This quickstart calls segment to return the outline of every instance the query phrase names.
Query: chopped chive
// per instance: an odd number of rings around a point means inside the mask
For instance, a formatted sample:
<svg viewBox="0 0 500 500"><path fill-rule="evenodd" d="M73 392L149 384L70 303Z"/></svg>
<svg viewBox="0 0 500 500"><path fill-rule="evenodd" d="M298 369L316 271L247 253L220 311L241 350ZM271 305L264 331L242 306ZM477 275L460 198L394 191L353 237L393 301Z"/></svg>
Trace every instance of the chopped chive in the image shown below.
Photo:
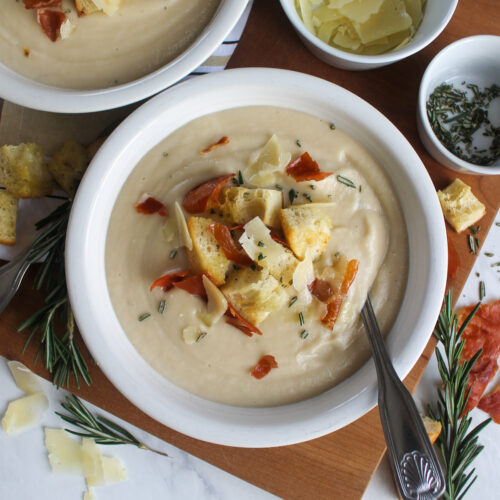
<svg viewBox="0 0 500 500"><path fill-rule="evenodd" d="M495 225L498 227L500 227L500 222L495 222Z"/></svg>
<svg viewBox="0 0 500 500"><path fill-rule="evenodd" d="M233 264L233 268L234 270L238 270L241 269L240 266L239 266L235 264Z"/></svg>
<svg viewBox="0 0 500 500"><path fill-rule="evenodd" d="M281 184L277 184L276 183L275 188L281 191L283 191L283 186L279 185Z"/></svg>
<svg viewBox="0 0 500 500"><path fill-rule="evenodd" d="M352 188L356 188L356 185L349 179L343 176L339 175L336 176L336 177L339 182L347 186Z"/></svg>
<svg viewBox="0 0 500 500"><path fill-rule="evenodd" d="M290 204L293 204L294 201L297 196L297 192L292 188L293 189L290 189L288 194L289 196Z"/></svg>
<svg viewBox="0 0 500 500"><path fill-rule="evenodd" d="M476 277L480 277L480 273L478 272L475 273Z"/></svg>
<svg viewBox="0 0 500 500"><path fill-rule="evenodd" d="M297 138L296 143L298 147L302 147L302 144L299 138L298 140Z"/></svg>
<svg viewBox="0 0 500 500"><path fill-rule="evenodd" d="M485 285L484 281L480 281L479 288L479 300L482 301L485 296Z"/></svg>
<svg viewBox="0 0 500 500"><path fill-rule="evenodd" d="M500 266L500 261L492 264L491 263L491 267L495 267Z"/></svg>
<svg viewBox="0 0 500 500"><path fill-rule="evenodd" d="M311 196L307 193L302 193L304 197L305 198L310 202L312 202L312 200Z"/></svg>
<svg viewBox="0 0 500 500"><path fill-rule="evenodd" d="M283 279L281 275L279 279L280 283L284 282L283 281Z"/></svg>
<svg viewBox="0 0 500 500"><path fill-rule="evenodd" d="M203 332L197 337L196 341L197 343L201 341L201 340L207 336L207 332Z"/></svg>
<svg viewBox="0 0 500 500"><path fill-rule="evenodd" d="M335 130L336 128L335 124L332 122L329 124L329 128L332 130Z"/></svg>
<svg viewBox="0 0 500 500"><path fill-rule="evenodd" d="M288 307L290 307L299 299L297 298L299 297L296 296L292 297L289 303Z"/></svg>
<svg viewBox="0 0 500 500"><path fill-rule="evenodd" d="M485 252L484 255L488 257L493 257L494 255L493 253L489 252Z"/></svg>
<svg viewBox="0 0 500 500"><path fill-rule="evenodd" d="M238 181L239 185L243 185L244 183L243 175L242 174L241 170L238 170Z"/></svg>
<svg viewBox="0 0 500 500"><path fill-rule="evenodd" d="M166 302L165 300L161 300L158 307L158 312L161 314L163 314L164 310L165 310Z"/></svg>
<svg viewBox="0 0 500 500"><path fill-rule="evenodd" d="M250 266L253 271L255 271L257 268L258 267L254 264L250 264L252 265Z"/></svg>
<svg viewBox="0 0 500 500"><path fill-rule="evenodd" d="M476 249L480 248L480 244L478 238L476 237L474 238Z"/></svg>
<svg viewBox="0 0 500 500"><path fill-rule="evenodd" d="M292 278L289 282L289 285L292 285L293 284L293 280Z"/></svg>
<svg viewBox="0 0 500 500"><path fill-rule="evenodd" d="M261 241L259 241L258 244L259 247L263 247L264 245L265 244Z"/></svg>
<svg viewBox="0 0 500 500"><path fill-rule="evenodd" d="M238 179L235 177L233 177L232 179L233 185L234 183L237 187L239 184Z"/></svg>
<svg viewBox="0 0 500 500"><path fill-rule="evenodd" d="M470 253L475 254L477 254L477 249L476 247L474 238L470 235L468 235L468 242Z"/></svg>
<svg viewBox="0 0 500 500"><path fill-rule="evenodd" d="M298 317L299 315L299 322L301 326L304 325L305 321L304 322L304 317L302 312L299 312Z"/></svg>
<svg viewBox="0 0 500 500"><path fill-rule="evenodd" d="M478 228L476 228L472 225L468 227L470 228L469 229L474 235L477 234L478 230Z"/></svg>
<svg viewBox="0 0 500 500"><path fill-rule="evenodd" d="M264 259L267 257L265 256L260 252L259 253L257 257L259 261Z"/></svg>
<svg viewBox="0 0 500 500"><path fill-rule="evenodd" d="M315 190L316 186L314 184L310 184L309 186L311 190Z"/></svg>
<svg viewBox="0 0 500 500"><path fill-rule="evenodd" d="M143 314L138 317L138 321L141 322L150 317L152 315L149 313L145 313Z"/></svg>
<svg viewBox="0 0 500 500"><path fill-rule="evenodd" d="M306 339L308 336L309 335L307 331L306 330L302 330L300 333L300 337L303 339Z"/></svg>
<svg viewBox="0 0 500 500"><path fill-rule="evenodd" d="M362 185L359 185L359 192L362 192Z"/></svg>
<svg viewBox="0 0 500 500"><path fill-rule="evenodd" d="M177 254L177 250L175 249L176 250L172 250L169 255L170 259L174 259L175 258Z"/></svg>
<svg viewBox="0 0 500 500"><path fill-rule="evenodd" d="M341 253L337 251L334 255L335 258L339 258L340 254Z"/></svg>

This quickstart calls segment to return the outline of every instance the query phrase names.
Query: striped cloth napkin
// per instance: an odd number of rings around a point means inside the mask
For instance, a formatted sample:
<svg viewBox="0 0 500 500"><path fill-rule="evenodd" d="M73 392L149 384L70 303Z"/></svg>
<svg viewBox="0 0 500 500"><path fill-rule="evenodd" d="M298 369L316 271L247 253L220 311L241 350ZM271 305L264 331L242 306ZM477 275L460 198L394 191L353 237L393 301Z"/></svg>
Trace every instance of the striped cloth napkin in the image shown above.
<svg viewBox="0 0 500 500"><path fill-rule="evenodd" d="M82 130L92 131L103 129L98 127L102 122L102 115L106 113L108 122L112 123L129 113L132 107L101 113L92 113L85 115L79 115L76 121L74 115L63 115L31 110L6 102L2 111L0 123L0 144L16 144L20 142L38 142L44 146L44 150L51 154L54 144L60 144L61 130L66 132L69 139L73 130L79 130L79 140L84 143L89 142L94 139L82 137ZM0 259L9 260L13 258L31 243L35 234L34 224L50 212L67 197L62 192L57 190L53 194L39 199L19 199L16 245L11 246L0 245ZM243 15L221 45L216 50L205 62L184 79L188 79L204 74L224 70L240 39L251 9L252 1L250 1ZM40 129L45 131L39 137Z"/></svg>

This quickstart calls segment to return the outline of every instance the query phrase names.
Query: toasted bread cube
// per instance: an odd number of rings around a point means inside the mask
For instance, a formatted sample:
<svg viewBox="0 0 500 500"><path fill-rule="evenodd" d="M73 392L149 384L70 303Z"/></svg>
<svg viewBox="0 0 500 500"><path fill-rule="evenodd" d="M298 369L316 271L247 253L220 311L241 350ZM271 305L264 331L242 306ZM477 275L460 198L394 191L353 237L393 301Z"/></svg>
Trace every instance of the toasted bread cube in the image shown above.
<svg viewBox="0 0 500 500"><path fill-rule="evenodd" d="M80 144L74 141L66 141L63 146L62 149L55 153L50 162L48 168L53 177L62 189L72 198L75 194L79 183L88 165L87 152L85 148Z"/></svg>
<svg viewBox="0 0 500 500"><path fill-rule="evenodd" d="M208 273L216 285L222 285L225 281L226 274L229 268L230 262L227 258L217 242L213 234L209 231L208 226L214 222L211 219L202 217L190 217L187 222L188 230L192 240L193 246L192 250L187 249L187 256L192 268L196 272L204 272Z"/></svg>
<svg viewBox="0 0 500 500"><path fill-rule="evenodd" d="M327 245L330 238L331 230L332 226L329 217L323 214L319 208L313 204L307 205L297 205L289 207L280 211L280 217L283 232L294 254L300 259L304 259L307 249L313 260L320 255Z"/></svg>
<svg viewBox="0 0 500 500"><path fill-rule="evenodd" d="M485 214L485 207L473 194L470 187L459 179L455 179L448 187L437 192L440 201L444 216L448 223L459 233L475 223Z"/></svg>
<svg viewBox="0 0 500 500"><path fill-rule="evenodd" d="M258 189L249 189L242 187L229 187L223 191L221 204L219 208L220 215L225 219L237 224L244 224L257 216L261 218L265 225L276 228L280 226L279 212L282 207L282 192L277 190L257 188Z"/></svg>
<svg viewBox="0 0 500 500"><path fill-rule="evenodd" d="M225 285L220 289L231 304L246 320L255 325L260 323L272 312L278 310L283 307L287 300L287 294L276 279L266 270L253 270L250 268L244 268L230 274Z"/></svg>
<svg viewBox="0 0 500 500"><path fill-rule="evenodd" d="M36 144L32 143L22 143L17 146L5 145L0 148L0 184L4 186L13 195L19 198L32 198L41 197L51 193L52 189L52 179L46 165L42 148Z"/></svg>
<svg viewBox="0 0 500 500"><path fill-rule="evenodd" d="M91 0L75 0L75 5L79 16L81 16L90 14L101 11L100 10L100 8Z"/></svg>
<svg viewBox="0 0 500 500"><path fill-rule="evenodd" d="M16 242L16 227L17 213L18 199L7 191L5 190L0 190L0 244L9 245L14 245Z"/></svg>

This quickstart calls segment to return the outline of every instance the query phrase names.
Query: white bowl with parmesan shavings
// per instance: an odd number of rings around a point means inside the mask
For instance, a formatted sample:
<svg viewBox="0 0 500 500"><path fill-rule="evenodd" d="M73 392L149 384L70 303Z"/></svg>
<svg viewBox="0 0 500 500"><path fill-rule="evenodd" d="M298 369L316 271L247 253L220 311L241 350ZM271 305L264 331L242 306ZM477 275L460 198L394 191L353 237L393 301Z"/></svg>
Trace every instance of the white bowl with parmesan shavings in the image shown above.
<svg viewBox="0 0 500 500"><path fill-rule="evenodd" d="M417 20L418 27L410 26L411 34L391 45L387 52L370 55L358 53L360 47L358 37L366 40L366 51L377 51L375 45L382 40L385 44L392 36L398 36L398 32L386 36L385 33L391 33L391 23L402 21L400 15L398 19L391 15L387 25L373 26L375 17L384 9L394 12L402 6L393 0L365 2L368 10L361 12L361 6L346 0L336 0L329 2L325 0L280 0L283 9L305 46L322 61L339 68L350 70L367 70L391 64L410 56L426 47L444 30L454 13L459 0L446 0L419 2L415 0L404 2L408 7L408 13L404 12L402 25L406 27L411 17ZM352 17L349 23L342 27L336 38L337 43L327 40L326 30L330 33L332 24L343 23L347 20L346 14ZM332 9L336 8L335 15L327 14L322 25L315 13L315 9ZM416 8L420 9L417 17L414 13ZM302 18L298 10L303 9L304 13ZM341 50L340 44L346 48Z"/></svg>
<svg viewBox="0 0 500 500"><path fill-rule="evenodd" d="M488 35L479 35L460 39L441 50L429 64L424 74L420 85L417 112L417 123L419 135L426 149L435 160L449 168L463 173L483 175L500 175L500 36ZM474 130L471 135L466 130ZM487 113L486 121L483 117Z"/></svg>
<svg viewBox="0 0 500 500"><path fill-rule="evenodd" d="M106 267L106 249L112 214L123 186L142 158L155 147L188 123L211 114L248 106L272 106L307 113L324 122L326 131L333 124L356 138L383 168L399 201L407 231L409 255L407 282L401 294L401 306L386 341L389 354L400 377L404 378L417 361L428 341L439 313L446 283L447 251L445 227L436 193L425 167L404 136L376 109L350 92L327 81L304 74L277 69L245 68L216 73L187 81L161 94L139 108L111 134L94 158L82 181L75 199L69 223L66 252L66 265L68 289L77 324L92 355L111 382L138 407L153 418L178 431L195 438L218 444L243 447L273 447L303 442L332 432L358 419L374 407L377 401L376 371L372 360L367 361L353 375L318 395L289 404L256 407L235 406L212 401L189 392L160 374L141 355L127 335L113 306ZM186 311L176 309L179 315Z"/></svg>
<svg viewBox="0 0 500 500"><path fill-rule="evenodd" d="M0 97L23 106L44 111L62 113L87 113L116 108L141 101L176 83L204 64L219 66L221 58L209 59L230 33L244 12L249 0L148 0L128 0L111 16L96 11L80 17L73 0L63 0L61 8L56 13L66 17L65 23L69 23L74 28L67 34L61 27L54 42L40 27L34 9L26 9L23 2L4 2L0 19Z"/></svg>

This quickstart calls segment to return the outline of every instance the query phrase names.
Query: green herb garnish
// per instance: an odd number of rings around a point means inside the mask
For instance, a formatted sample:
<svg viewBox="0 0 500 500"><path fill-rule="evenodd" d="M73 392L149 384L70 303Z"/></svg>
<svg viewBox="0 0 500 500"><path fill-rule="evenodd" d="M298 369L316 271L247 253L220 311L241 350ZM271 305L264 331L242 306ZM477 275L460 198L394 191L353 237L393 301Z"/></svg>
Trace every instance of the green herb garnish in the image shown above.
<svg viewBox="0 0 500 500"><path fill-rule="evenodd" d="M138 321L141 322L150 317L152 315L149 313L145 313L141 314L138 318Z"/></svg>
<svg viewBox="0 0 500 500"><path fill-rule="evenodd" d="M310 202L312 202L312 198L311 198L310 194L306 193L302 193L304 198L305 198Z"/></svg>
<svg viewBox="0 0 500 500"><path fill-rule="evenodd" d="M196 342L196 343L200 342L202 340L206 337L208 333L207 332L203 332L197 337Z"/></svg>
<svg viewBox="0 0 500 500"><path fill-rule="evenodd" d="M336 176L336 177L339 182L347 186L352 188L356 188L356 185L349 179L343 176L339 175Z"/></svg>
<svg viewBox="0 0 500 500"><path fill-rule="evenodd" d="M484 255L488 257L493 257L494 255L493 253L489 252L485 252Z"/></svg>
<svg viewBox="0 0 500 500"><path fill-rule="evenodd" d="M482 301L485 296L486 292L485 289L485 285L484 281L480 281L479 288L479 300Z"/></svg>
<svg viewBox="0 0 500 500"><path fill-rule="evenodd" d="M166 302L165 300L161 300L158 307L158 312L161 314L163 314L164 310L165 310Z"/></svg>
<svg viewBox="0 0 500 500"><path fill-rule="evenodd" d="M298 147L302 147L302 144L299 138L298 140L297 138L296 143Z"/></svg>
<svg viewBox="0 0 500 500"><path fill-rule="evenodd" d="M300 333L300 337L303 339L306 339L309 335L307 331L306 330L302 330Z"/></svg>
<svg viewBox="0 0 500 500"><path fill-rule="evenodd" d="M169 257L170 259L174 259L176 256L178 252L176 249L170 252Z"/></svg>
<svg viewBox="0 0 500 500"><path fill-rule="evenodd" d="M476 242L474 238L470 235L468 235L468 242L470 253L471 253L475 255L477 254Z"/></svg>
<svg viewBox="0 0 500 500"><path fill-rule="evenodd" d="M238 181L239 185L243 185L244 183L243 175L242 174L241 170L238 170Z"/></svg>
<svg viewBox="0 0 500 500"><path fill-rule="evenodd" d="M277 189L281 191L283 191L283 186L282 186L278 184L275 185L276 189Z"/></svg>
<svg viewBox="0 0 500 500"><path fill-rule="evenodd" d="M329 126L329 127L331 130L335 130L336 128L336 127L334 123L330 123Z"/></svg>
<svg viewBox="0 0 500 500"><path fill-rule="evenodd" d="M264 243L261 241L259 241L258 244L259 247L264 247Z"/></svg>
<svg viewBox="0 0 500 500"><path fill-rule="evenodd" d="M297 192L292 188L293 189L290 189L288 194L289 196L290 204L294 204L293 203L297 196Z"/></svg>
<svg viewBox="0 0 500 500"><path fill-rule="evenodd" d="M291 307L298 299L298 298L299 297L295 296L293 297L292 297L289 303L289 306L287 307Z"/></svg>
<svg viewBox="0 0 500 500"><path fill-rule="evenodd" d="M305 321L304 322L304 317L302 312L299 312L298 316L299 318L299 322L301 326L304 325Z"/></svg>
<svg viewBox="0 0 500 500"><path fill-rule="evenodd" d="M266 258L266 256L265 256L260 252L259 252L257 257L259 262L261 260L262 260Z"/></svg>

